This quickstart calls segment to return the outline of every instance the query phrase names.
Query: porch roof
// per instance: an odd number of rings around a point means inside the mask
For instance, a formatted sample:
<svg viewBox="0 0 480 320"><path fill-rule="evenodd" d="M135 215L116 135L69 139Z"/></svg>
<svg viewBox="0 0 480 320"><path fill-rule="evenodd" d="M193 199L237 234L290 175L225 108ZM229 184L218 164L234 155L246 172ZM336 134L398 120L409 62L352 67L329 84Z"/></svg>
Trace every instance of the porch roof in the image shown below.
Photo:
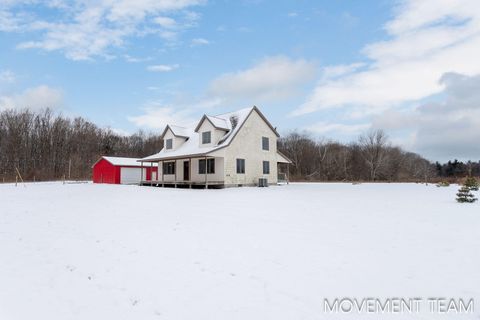
<svg viewBox="0 0 480 320"><path fill-rule="evenodd" d="M144 158L136 161L143 162L157 162L164 161L175 160L195 158L213 157L214 156L209 156L209 154L201 153L197 154L190 154L173 156L173 155L168 157L154 158L146 160L146 158ZM220 157L216 157L214 158L218 158Z"/></svg>

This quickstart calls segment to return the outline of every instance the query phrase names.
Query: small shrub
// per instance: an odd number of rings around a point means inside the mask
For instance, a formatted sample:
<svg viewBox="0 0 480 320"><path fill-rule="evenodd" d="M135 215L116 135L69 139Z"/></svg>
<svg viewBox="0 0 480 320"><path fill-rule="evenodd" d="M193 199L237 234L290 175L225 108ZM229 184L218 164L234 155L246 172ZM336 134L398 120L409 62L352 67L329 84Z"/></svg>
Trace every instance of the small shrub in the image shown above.
<svg viewBox="0 0 480 320"><path fill-rule="evenodd" d="M473 177L469 177L465 180L464 185L464 186L468 187L470 191L478 191L479 189L479 184L477 180Z"/></svg>
<svg viewBox="0 0 480 320"><path fill-rule="evenodd" d="M462 203L472 203L478 200L472 193L470 190L470 188L465 185L461 187L457 193L457 199L456 197L457 202Z"/></svg>
<svg viewBox="0 0 480 320"><path fill-rule="evenodd" d="M435 185L438 187L446 187L450 186L450 183L447 181L442 181L438 183Z"/></svg>

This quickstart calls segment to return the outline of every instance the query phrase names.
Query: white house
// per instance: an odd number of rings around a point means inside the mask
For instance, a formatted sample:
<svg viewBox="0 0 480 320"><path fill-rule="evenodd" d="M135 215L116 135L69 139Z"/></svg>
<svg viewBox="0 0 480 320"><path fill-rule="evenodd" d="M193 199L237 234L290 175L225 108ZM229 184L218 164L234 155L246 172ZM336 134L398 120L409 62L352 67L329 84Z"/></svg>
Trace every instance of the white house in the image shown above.
<svg viewBox="0 0 480 320"><path fill-rule="evenodd" d="M164 145L163 149L158 153L139 160L143 163L158 164L158 173L157 180L149 181L143 181L143 184L163 186L167 185L178 186L189 186L214 187L256 185L265 183L277 185L279 164L289 164L289 160L277 150L277 140L279 136L276 130L255 105L254 107L214 116L203 115L195 128L187 128L171 125L167 126L162 134Z"/></svg>

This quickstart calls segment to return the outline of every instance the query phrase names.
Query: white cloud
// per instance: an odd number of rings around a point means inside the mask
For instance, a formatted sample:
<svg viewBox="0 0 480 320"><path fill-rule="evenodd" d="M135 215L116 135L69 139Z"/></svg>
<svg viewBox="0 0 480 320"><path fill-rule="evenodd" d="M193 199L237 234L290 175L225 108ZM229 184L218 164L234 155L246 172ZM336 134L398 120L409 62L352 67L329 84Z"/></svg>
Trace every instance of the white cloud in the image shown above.
<svg viewBox="0 0 480 320"><path fill-rule="evenodd" d="M175 65L151 65L147 67L147 70L153 72L169 72L179 68L179 65L177 64L173 64Z"/></svg>
<svg viewBox="0 0 480 320"><path fill-rule="evenodd" d="M365 65L364 63L351 63L353 64L343 65L337 65L324 67L322 70L322 76L321 81L325 82L331 80L336 79L343 76L349 75L353 73Z"/></svg>
<svg viewBox="0 0 480 320"><path fill-rule="evenodd" d="M131 56L127 54L124 56L125 61L132 63L138 63L143 62L150 61L153 59L150 57L141 58L137 57Z"/></svg>
<svg viewBox="0 0 480 320"><path fill-rule="evenodd" d="M296 94L301 86L314 77L316 67L314 63L303 60L293 60L283 56L276 56L266 58L250 68L236 72L224 74L211 81L206 92L199 97L193 97L187 94L175 92L173 100L176 102L167 104L160 102L148 103L140 115L130 117L127 119L140 128L161 129L167 124L188 125L194 124L199 118L207 110L223 105L229 105L233 107L258 104L267 101L278 101ZM157 65L148 67L150 71L166 72L175 69L179 65ZM150 86L146 89L158 91L160 88L156 86Z"/></svg>
<svg viewBox="0 0 480 320"><path fill-rule="evenodd" d="M8 70L2 70L4 71L0 71L0 82L8 83L12 83L15 82L16 78L16 76L12 71Z"/></svg>
<svg viewBox="0 0 480 320"><path fill-rule="evenodd" d="M144 109L144 114L138 116L134 116L128 117L128 120L135 124L137 126L143 128L159 129L163 129L167 124L172 124L182 126L190 126L198 120L192 116L193 109L179 108L175 108L171 106L163 106L156 103L152 103Z"/></svg>
<svg viewBox="0 0 480 320"><path fill-rule="evenodd" d="M305 127L304 129L310 132L322 135L330 134L334 133L337 135L345 135L349 136L353 135L357 135L371 127L371 124L368 123L356 124L330 123L321 121L309 126Z"/></svg>
<svg viewBox="0 0 480 320"><path fill-rule="evenodd" d="M421 104L412 109L401 111L390 109L374 117L373 122L374 127L387 129L391 132L406 131L409 138L403 141L404 145L432 159L444 161L455 158L462 159L480 160L480 119L480 76L468 76L452 73L448 73L443 76L441 81L446 89L442 92L446 99L439 102Z"/></svg>
<svg viewBox="0 0 480 320"><path fill-rule="evenodd" d="M145 0L131 1L127 0L113 1L108 0L94 1L62 1L44 2L32 0L32 1L5 1L0 4L0 31L30 33L36 38L18 44L16 48L23 49L37 48L47 51L61 50L67 57L74 60L86 60L97 56L110 58L109 48L123 46L126 38L147 33L155 33L166 40L173 40L181 29L194 25L199 16L191 11L185 11L189 8L203 3L203 0ZM35 7L54 7L61 12L50 21L44 21L35 14ZM166 15L179 11L184 11L180 22Z"/></svg>
<svg viewBox="0 0 480 320"><path fill-rule="evenodd" d="M302 59L298 60L293 60L283 56L266 57L257 64L248 69L222 75L212 81L209 88L208 92L210 96L216 97L224 99L228 103L234 101L246 101L252 103L271 101L279 101L283 99L291 97L298 93L300 87L309 81L315 76L316 68L315 64Z"/></svg>
<svg viewBox="0 0 480 320"><path fill-rule="evenodd" d="M191 44L195 46L196 45L207 45L211 43L206 39L202 38L194 38L196 39L192 39Z"/></svg>
<svg viewBox="0 0 480 320"><path fill-rule="evenodd" d="M363 67L328 81L320 81L316 88L303 104L291 114L300 115L324 109L337 108L362 107L364 114L377 113L389 107L424 98L442 91L444 86L439 80L445 72L457 72L467 75L474 75L480 72L480 2L473 0L461 0L457 1L447 0L405 0L396 9L394 18L386 24L385 28L390 36L389 40L369 44L363 50L369 62Z"/></svg>
<svg viewBox="0 0 480 320"><path fill-rule="evenodd" d="M25 108L32 109L53 108L57 108L63 106L63 93L59 89L48 87L50 86L43 85L36 87L27 89L20 94L7 95L0 96L0 110L7 109Z"/></svg>
<svg viewBox="0 0 480 320"><path fill-rule="evenodd" d="M172 29L177 27L177 23L175 20L175 19L169 17L159 16L154 19L154 22L166 29Z"/></svg>
<svg viewBox="0 0 480 320"><path fill-rule="evenodd" d="M132 116L128 117L128 120L137 126L143 129L147 128L152 129L163 129L168 124L190 127L196 125L201 115L205 113L207 109L213 108L219 106L222 102L222 100L217 98L205 98L207 99L193 100L181 102L179 101L175 103L175 107L172 105L166 105L160 102L149 102L142 110L143 114L136 116Z"/></svg>

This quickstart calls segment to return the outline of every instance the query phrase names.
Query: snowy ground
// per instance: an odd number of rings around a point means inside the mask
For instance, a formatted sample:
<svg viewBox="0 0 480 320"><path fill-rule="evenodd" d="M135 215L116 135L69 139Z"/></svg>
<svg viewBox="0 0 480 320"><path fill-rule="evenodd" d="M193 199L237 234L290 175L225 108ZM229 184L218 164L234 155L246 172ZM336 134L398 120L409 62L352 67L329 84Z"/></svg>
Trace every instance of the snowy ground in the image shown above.
<svg viewBox="0 0 480 320"><path fill-rule="evenodd" d="M480 319L480 204L457 204L453 198L458 186L446 188L411 184L303 184L266 188L242 188L218 190L189 190L110 185L39 183L25 186L0 185L0 320L136 319L203 319L207 320L254 319L290 320L305 319ZM475 313L466 315L429 313L424 307L420 314L369 315L324 313L324 298L417 297L475 298Z"/></svg>

